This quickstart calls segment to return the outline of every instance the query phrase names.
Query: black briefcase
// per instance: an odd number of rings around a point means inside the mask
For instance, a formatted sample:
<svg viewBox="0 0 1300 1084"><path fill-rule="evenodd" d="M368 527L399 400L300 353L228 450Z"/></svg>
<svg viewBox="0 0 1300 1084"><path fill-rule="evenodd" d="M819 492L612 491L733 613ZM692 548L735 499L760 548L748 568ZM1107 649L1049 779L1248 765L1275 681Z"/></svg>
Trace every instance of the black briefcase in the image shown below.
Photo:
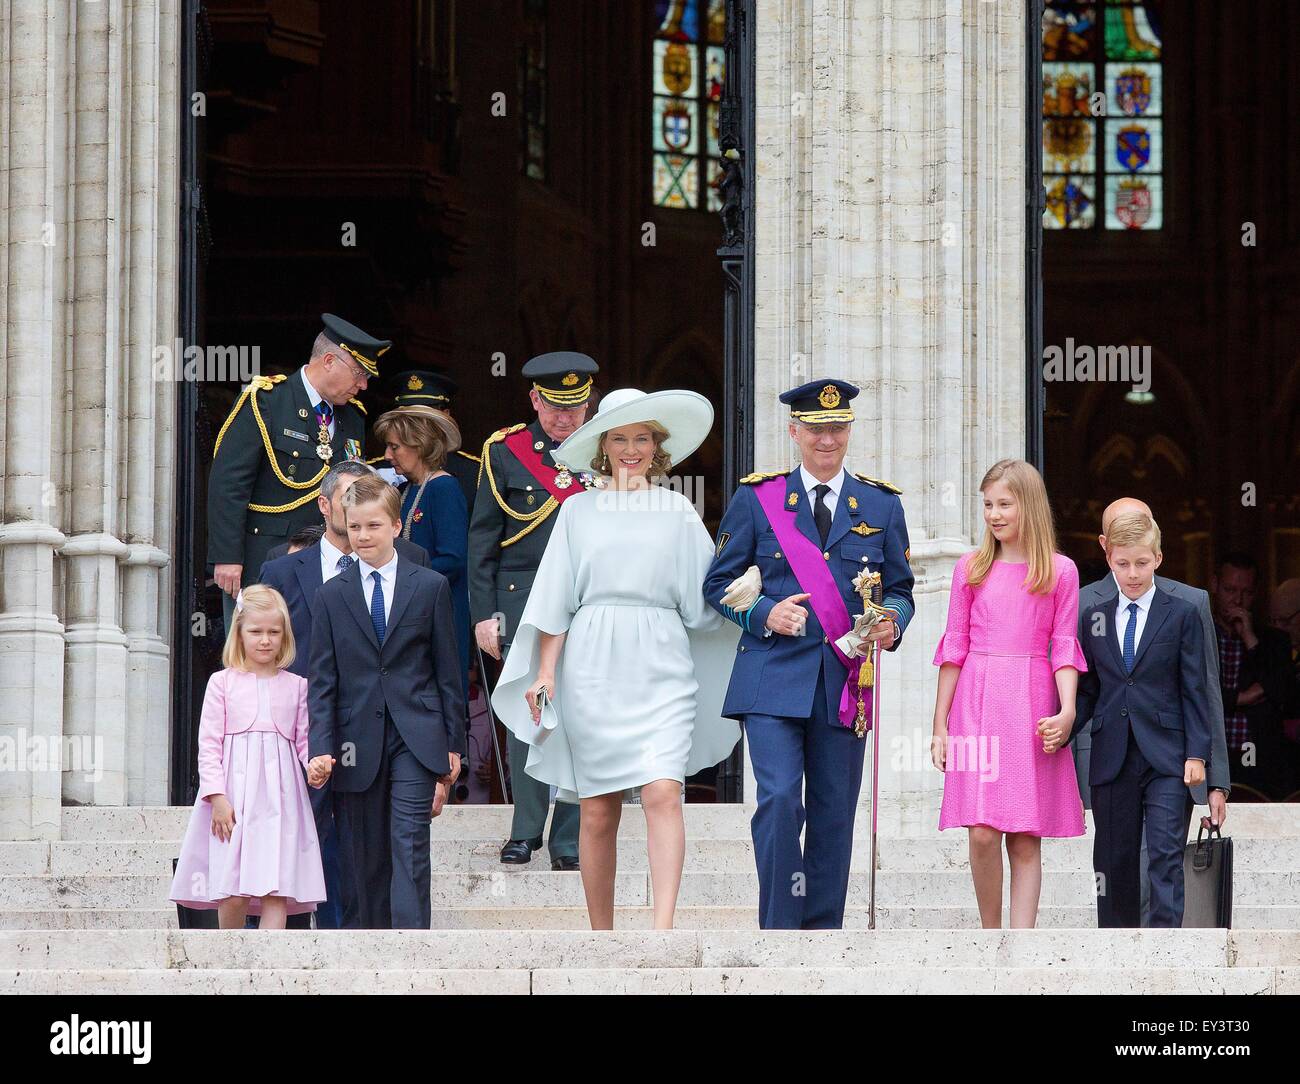
<svg viewBox="0 0 1300 1084"><path fill-rule="evenodd" d="M1196 842L1187 844L1184 859L1185 902L1182 928L1231 928L1233 852L1232 839L1222 837L1219 826L1211 824L1208 817L1202 817Z"/></svg>

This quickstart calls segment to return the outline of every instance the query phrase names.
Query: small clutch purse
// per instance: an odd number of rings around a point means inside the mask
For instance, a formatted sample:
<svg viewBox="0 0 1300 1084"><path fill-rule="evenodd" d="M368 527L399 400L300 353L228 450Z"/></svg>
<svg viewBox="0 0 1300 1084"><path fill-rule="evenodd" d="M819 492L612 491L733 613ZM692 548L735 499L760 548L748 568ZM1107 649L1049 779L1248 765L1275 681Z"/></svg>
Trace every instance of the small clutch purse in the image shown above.
<svg viewBox="0 0 1300 1084"><path fill-rule="evenodd" d="M535 724L536 729L534 744L540 745L559 724L559 716L549 696L541 698L541 710L539 719Z"/></svg>

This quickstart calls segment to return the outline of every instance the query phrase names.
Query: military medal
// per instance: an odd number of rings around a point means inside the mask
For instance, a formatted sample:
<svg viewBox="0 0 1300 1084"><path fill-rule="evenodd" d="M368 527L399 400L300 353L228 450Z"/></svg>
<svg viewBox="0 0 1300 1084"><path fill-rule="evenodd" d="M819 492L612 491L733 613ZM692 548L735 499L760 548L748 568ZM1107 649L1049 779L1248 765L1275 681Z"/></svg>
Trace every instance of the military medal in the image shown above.
<svg viewBox="0 0 1300 1084"><path fill-rule="evenodd" d="M573 483L573 476L567 468L562 468L557 473L554 480L556 487L562 490L569 488Z"/></svg>

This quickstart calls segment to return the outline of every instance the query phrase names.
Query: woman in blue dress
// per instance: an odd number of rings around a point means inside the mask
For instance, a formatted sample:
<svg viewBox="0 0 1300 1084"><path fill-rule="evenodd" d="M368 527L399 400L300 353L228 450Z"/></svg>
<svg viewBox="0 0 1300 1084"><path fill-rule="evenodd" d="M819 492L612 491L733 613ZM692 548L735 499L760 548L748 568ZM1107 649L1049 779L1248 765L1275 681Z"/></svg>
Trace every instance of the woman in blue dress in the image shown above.
<svg viewBox="0 0 1300 1084"><path fill-rule="evenodd" d="M444 469L447 457L460 447L461 439L456 423L441 411L422 405L403 406L381 415L375 426L375 434L385 445L387 461L407 480L402 489L402 536L427 550L432 568L447 578L453 599L457 640L461 659L461 676L467 695L470 633L467 564L468 511L460 483Z"/></svg>

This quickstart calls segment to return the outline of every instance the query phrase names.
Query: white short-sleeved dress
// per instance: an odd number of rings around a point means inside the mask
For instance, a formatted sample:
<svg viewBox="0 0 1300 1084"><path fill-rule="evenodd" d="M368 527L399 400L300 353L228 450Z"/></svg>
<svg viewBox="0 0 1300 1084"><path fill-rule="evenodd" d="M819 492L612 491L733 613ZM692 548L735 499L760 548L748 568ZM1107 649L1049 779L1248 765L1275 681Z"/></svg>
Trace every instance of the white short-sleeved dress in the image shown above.
<svg viewBox="0 0 1300 1084"><path fill-rule="evenodd" d="M563 502L491 702L502 720L530 749L526 770L530 776L560 788L557 797L568 801L626 790L664 777L679 780L723 760L739 741L739 724L720 715L739 630L712 610L703 598L702 583L714 551L711 539L690 500L664 486L633 491L591 490ZM549 731L534 723L523 695L536 678L541 633L568 633L555 674L554 704L559 724Z"/></svg>

